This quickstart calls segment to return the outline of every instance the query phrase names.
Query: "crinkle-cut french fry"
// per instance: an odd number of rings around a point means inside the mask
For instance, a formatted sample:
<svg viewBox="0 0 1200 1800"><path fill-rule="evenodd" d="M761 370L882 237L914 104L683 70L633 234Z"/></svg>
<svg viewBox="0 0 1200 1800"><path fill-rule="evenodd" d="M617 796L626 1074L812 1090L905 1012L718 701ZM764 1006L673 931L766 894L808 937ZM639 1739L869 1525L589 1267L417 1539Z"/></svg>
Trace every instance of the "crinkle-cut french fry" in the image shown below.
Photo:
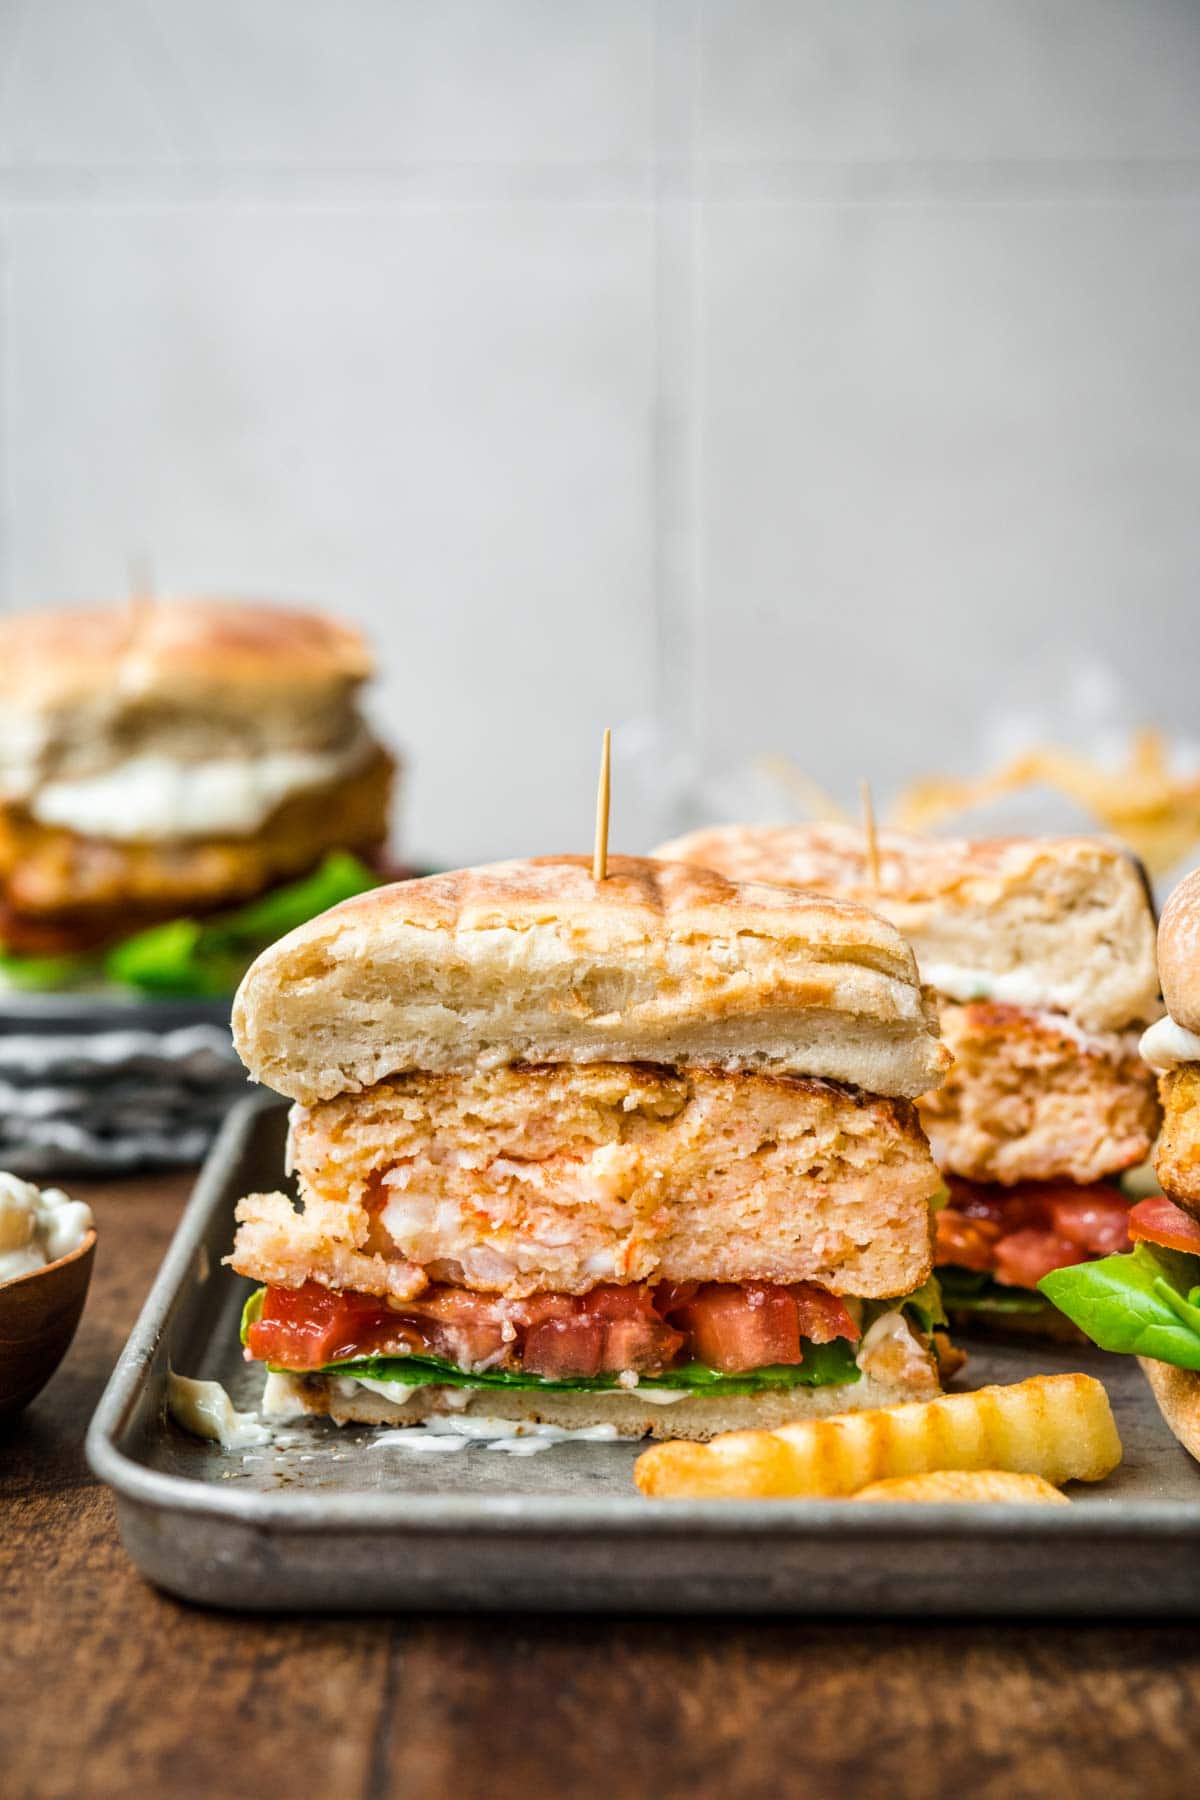
<svg viewBox="0 0 1200 1800"><path fill-rule="evenodd" d="M1123 1451L1103 1384L1081 1373L1034 1377L1021 1383L785 1425L773 1431L749 1431L720 1435L709 1443L667 1442L643 1452L635 1467L635 1481L642 1494L665 1498L735 1498L836 1497L852 1494L878 1479L941 1470L1006 1469L1038 1474L1056 1486L1073 1479L1099 1481L1119 1463Z"/></svg>
<svg viewBox="0 0 1200 1800"><path fill-rule="evenodd" d="M1021 1503L1070 1505L1068 1498L1040 1475L1024 1472L989 1469L985 1470L939 1470L917 1475L897 1476L873 1483L849 1497L851 1502L887 1503Z"/></svg>

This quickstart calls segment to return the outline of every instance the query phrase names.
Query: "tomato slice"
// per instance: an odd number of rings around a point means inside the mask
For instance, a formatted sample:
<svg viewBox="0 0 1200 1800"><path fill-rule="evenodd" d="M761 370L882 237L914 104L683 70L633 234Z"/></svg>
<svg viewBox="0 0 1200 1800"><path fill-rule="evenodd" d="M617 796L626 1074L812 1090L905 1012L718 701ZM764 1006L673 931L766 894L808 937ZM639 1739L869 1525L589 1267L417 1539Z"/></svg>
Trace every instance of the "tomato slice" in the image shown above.
<svg viewBox="0 0 1200 1800"><path fill-rule="evenodd" d="M512 1366L553 1380L633 1371L653 1375L669 1368L682 1354L728 1372L802 1361L802 1340L825 1344L840 1336L855 1341L860 1332L841 1299L813 1282L785 1286L769 1282L602 1285L582 1296L542 1293L520 1300L438 1285L395 1308L375 1297L338 1292L311 1281L299 1289L268 1288L259 1320L248 1328L250 1355L299 1372L370 1355L426 1354L468 1370Z"/></svg>
<svg viewBox="0 0 1200 1800"><path fill-rule="evenodd" d="M951 1264L979 1272L991 1271L995 1258L995 1248L1003 1229L995 1219L965 1216L953 1208L946 1208L935 1215L936 1260L938 1264Z"/></svg>
<svg viewBox="0 0 1200 1800"><path fill-rule="evenodd" d="M993 1275L997 1283L1033 1289L1045 1275L1054 1270L1090 1260L1088 1251L1053 1232L1027 1229L1002 1237L995 1247Z"/></svg>
<svg viewBox="0 0 1200 1800"><path fill-rule="evenodd" d="M1143 1240L1183 1252L1200 1255L1200 1224L1180 1207L1164 1197L1156 1196L1139 1202L1130 1211L1128 1225L1130 1238Z"/></svg>
<svg viewBox="0 0 1200 1800"><path fill-rule="evenodd" d="M605 1285L579 1298L544 1296L520 1304L529 1319L521 1354L522 1368L548 1378L589 1377L602 1372L659 1372L674 1359L685 1341L681 1332L673 1329L655 1309L650 1292L642 1286ZM538 1304L539 1299L557 1301L550 1309Z"/></svg>
<svg viewBox="0 0 1200 1800"><path fill-rule="evenodd" d="M794 1298L786 1287L768 1283L748 1283L738 1286L706 1282L674 1316L678 1324L690 1335L692 1355L721 1372L735 1373L776 1364L799 1364L802 1358L798 1309Z"/></svg>
<svg viewBox="0 0 1200 1800"><path fill-rule="evenodd" d="M936 1215L936 1262L992 1273L1001 1284L1032 1287L1054 1269L1129 1249L1129 1202L1112 1183L1100 1182L1082 1186L1065 1182L1028 1182L1007 1188L950 1178L951 1204Z"/></svg>
<svg viewBox="0 0 1200 1800"><path fill-rule="evenodd" d="M861 1336L861 1330L849 1313L843 1300L818 1284L807 1282L792 1285L790 1291L796 1303L801 1337L817 1344L829 1343L840 1337L855 1343Z"/></svg>
<svg viewBox="0 0 1200 1800"><path fill-rule="evenodd" d="M273 1287L266 1291L260 1318L248 1328L247 1343L253 1358L282 1364L293 1370L315 1369L337 1361L368 1354L386 1340L395 1340L398 1334L398 1319L381 1299L350 1292L340 1293L311 1281L296 1289Z"/></svg>
<svg viewBox="0 0 1200 1800"><path fill-rule="evenodd" d="M991 1183L975 1183L959 1177L951 1176L946 1179L951 1201L945 1211L967 1218L993 1224L1006 1233L1029 1227L1042 1227L1046 1222L1043 1189L1044 1183L1024 1183L1010 1188Z"/></svg>
<svg viewBox="0 0 1200 1800"><path fill-rule="evenodd" d="M1059 1237L1077 1245L1096 1258L1128 1250L1130 1204L1118 1191L1098 1185L1056 1195L1047 1202L1053 1230Z"/></svg>
<svg viewBox="0 0 1200 1800"><path fill-rule="evenodd" d="M602 1365L605 1331L602 1320L580 1315L566 1318L549 1318L534 1326L527 1333L523 1347L522 1366L527 1371L550 1379L591 1378L599 1373Z"/></svg>
<svg viewBox="0 0 1200 1800"><path fill-rule="evenodd" d="M433 1355L445 1358L467 1368L485 1367L503 1354L512 1332L510 1327L506 1336L506 1307L498 1297L450 1287L433 1288L414 1301L406 1302L401 1313L392 1312L393 1323L411 1328L414 1349L421 1347Z"/></svg>

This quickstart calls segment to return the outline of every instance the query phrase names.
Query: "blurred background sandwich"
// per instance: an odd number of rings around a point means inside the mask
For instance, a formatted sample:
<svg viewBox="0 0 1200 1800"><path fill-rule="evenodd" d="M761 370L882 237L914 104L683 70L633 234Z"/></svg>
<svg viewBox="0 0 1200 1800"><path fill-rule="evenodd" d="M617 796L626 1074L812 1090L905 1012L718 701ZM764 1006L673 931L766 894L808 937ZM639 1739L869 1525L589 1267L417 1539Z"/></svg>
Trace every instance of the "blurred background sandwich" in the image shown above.
<svg viewBox="0 0 1200 1800"><path fill-rule="evenodd" d="M375 881L387 838L394 763L363 720L358 694L373 667L360 632L320 613L225 599L142 599L86 610L29 614L0 620L0 977L22 989L118 986L174 996L227 996L257 952L281 933Z"/></svg>
<svg viewBox="0 0 1200 1800"><path fill-rule="evenodd" d="M943 1042L955 1060L946 1081L917 1104L948 1191L937 1216L938 1277L950 1312L1015 1328L1062 1334L1063 1323L1036 1288L1048 1271L1126 1248L1129 1201L1118 1179L1149 1156L1160 1120L1153 1076L1137 1054L1140 1031L1161 1012L1155 963L1154 920L1144 880L1133 858L1109 840L1088 837L970 840L881 831L875 868L864 832L851 825L705 829L666 845L657 854L710 866L734 880L774 880L867 903L892 921L913 946L924 981L936 991Z"/></svg>
<svg viewBox="0 0 1200 1800"><path fill-rule="evenodd" d="M248 972L234 1007L235 1043L254 1077L293 1099L289 1160L302 1210L283 1192L243 1200L232 1266L263 1286L246 1309L247 1354L269 1364L268 1411L331 1413L336 1420L406 1423L463 1411L640 1434L691 1436L929 1394L939 1387L929 1202L940 1182L912 1101L940 1081L947 1065L909 948L889 923L856 905L661 862L615 857L601 882L582 858L548 858L476 868L388 887L346 902L269 949Z"/></svg>

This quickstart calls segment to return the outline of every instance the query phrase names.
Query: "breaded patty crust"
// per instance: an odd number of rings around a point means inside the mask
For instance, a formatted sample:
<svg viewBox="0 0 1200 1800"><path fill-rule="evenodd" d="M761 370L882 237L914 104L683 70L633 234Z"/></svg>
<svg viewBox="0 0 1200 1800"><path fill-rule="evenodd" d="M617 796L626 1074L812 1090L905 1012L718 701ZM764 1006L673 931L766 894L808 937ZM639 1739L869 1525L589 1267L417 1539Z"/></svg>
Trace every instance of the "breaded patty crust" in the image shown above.
<svg viewBox="0 0 1200 1800"><path fill-rule="evenodd" d="M1181 1207L1200 1219L1200 1064L1186 1063L1159 1076L1159 1091L1163 1108L1163 1123L1156 1156L1156 1171L1163 1190Z"/></svg>
<svg viewBox="0 0 1200 1800"><path fill-rule="evenodd" d="M940 1168L973 1181L1011 1183L1065 1179L1085 1185L1136 1165L1148 1156L1159 1123L1154 1078L1137 1055L1137 1033L1086 1036L1060 1016L985 1002L941 1004L942 1035L955 1060L943 1087L919 1101L920 1115Z"/></svg>
<svg viewBox="0 0 1200 1800"><path fill-rule="evenodd" d="M385 841L394 764L386 752L375 746L361 767L338 781L285 799L261 830L249 836L145 842L85 837L64 828L40 824L19 804L0 804L0 941L16 950L31 953L88 949L164 917L233 905L310 869L332 847L368 852Z"/></svg>
<svg viewBox="0 0 1200 1800"><path fill-rule="evenodd" d="M285 1196L253 1196L242 1204L233 1266L267 1284L295 1286L308 1279L372 1294L411 1295L426 1278L516 1297L544 1289L579 1294L604 1281L817 1281L836 1293L868 1298L904 1294L927 1278L932 1262L928 1202L940 1183L911 1102L870 1097L830 1082L808 1078L618 1064L511 1067L468 1074L409 1074L293 1113L291 1156L305 1208L299 1219Z"/></svg>

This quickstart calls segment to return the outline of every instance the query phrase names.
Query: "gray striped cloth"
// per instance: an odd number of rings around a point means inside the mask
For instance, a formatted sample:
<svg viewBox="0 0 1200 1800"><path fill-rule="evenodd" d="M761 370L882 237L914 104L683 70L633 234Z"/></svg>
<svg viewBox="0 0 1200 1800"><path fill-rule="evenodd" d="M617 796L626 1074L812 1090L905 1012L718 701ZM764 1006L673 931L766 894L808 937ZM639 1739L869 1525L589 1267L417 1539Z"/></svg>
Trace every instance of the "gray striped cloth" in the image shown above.
<svg viewBox="0 0 1200 1800"><path fill-rule="evenodd" d="M25 1177L131 1170L152 1165L192 1165L201 1162L229 1106L247 1092L247 1076L233 1048L228 1028L215 1024L193 1024L161 1032L126 1028L90 1033L0 1033L0 1167Z"/></svg>

